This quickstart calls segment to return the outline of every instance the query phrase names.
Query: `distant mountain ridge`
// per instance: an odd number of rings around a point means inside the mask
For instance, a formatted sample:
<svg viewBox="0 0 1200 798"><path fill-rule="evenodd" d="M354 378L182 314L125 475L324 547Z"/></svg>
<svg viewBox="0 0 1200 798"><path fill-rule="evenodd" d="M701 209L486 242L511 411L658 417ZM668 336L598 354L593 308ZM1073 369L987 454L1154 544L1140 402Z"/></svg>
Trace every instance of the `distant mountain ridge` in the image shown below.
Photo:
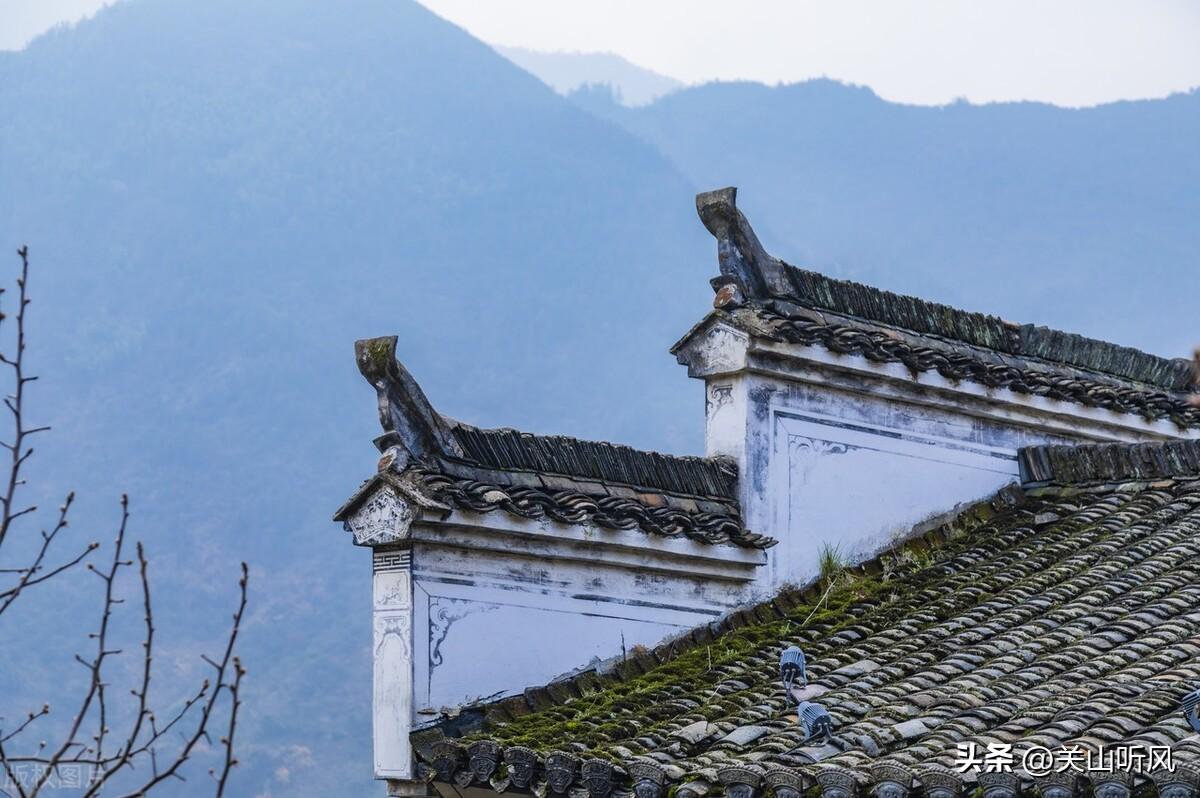
<svg viewBox="0 0 1200 798"><path fill-rule="evenodd" d="M746 210L764 231L768 248L797 264L966 308L1055 326L1170 356L1185 356L1200 337L1187 306L1200 291L1200 270L1196 266L1200 229L1189 222L1200 210L1200 157L1191 142L1200 137L1200 90L1156 100L1121 102L1079 110L1027 102L929 107L890 104L866 89L820 80L775 87L751 83L715 83L681 90L645 108L627 109L606 102L602 94L575 95L584 107L656 145L697 186L739 185Z"/></svg>
<svg viewBox="0 0 1200 798"><path fill-rule="evenodd" d="M441 408L469 422L637 442L667 449L697 448L700 420L675 411L702 401L665 350L707 301L708 241L696 232L690 186L654 148L580 110L476 40L408 0L128 0L0 60L0 203L0 240L6 253L27 242L33 256L35 407L56 430L38 446L40 505L54 508L69 487L81 496L75 526L100 532L122 490L132 495L135 533L148 539L155 578L167 671L192 672L200 645L224 626L238 559L251 562L252 614L244 638L248 677L237 795L379 795L370 773L370 557L330 520L331 513L374 469L375 395L354 369L355 338L398 333L402 358ZM15 645L0 645L0 684L22 684L0 713L21 709L23 695L55 701L58 685L76 677L66 629L44 671L28 672ZM31 625L52 628L62 608L51 601L28 618ZM29 629L4 628L4 639L28 639ZM0 259L0 276L11 276L15 258Z"/></svg>
<svg viewBox="0 0 1200 798"><path fill-rule="evenodd" d="M518 47L498 46L494 49L519 66L533 74L561 94L567 95L582 88L598 86L608 86L621 104L634 107L644 105L684 86L682 81L637 65L618 55L611 53L547 52Z"/></svg>

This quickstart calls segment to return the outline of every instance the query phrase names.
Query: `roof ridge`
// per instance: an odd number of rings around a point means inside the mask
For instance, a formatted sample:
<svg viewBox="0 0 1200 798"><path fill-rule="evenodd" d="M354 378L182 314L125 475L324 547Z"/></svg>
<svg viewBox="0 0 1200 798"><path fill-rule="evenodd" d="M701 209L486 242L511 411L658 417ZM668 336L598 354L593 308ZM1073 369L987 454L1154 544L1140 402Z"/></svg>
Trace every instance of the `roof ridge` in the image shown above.
<svg viewBox="0 0 1200 798"><path fill-rule="evenodd" d="M913 372L934 371L951 381L972 381L990 388L1005 388L1020 393L1138 415L1149 421L1168 420L1183 429L1200 425L1200 408L1191 401L1196 396L1112 375L1077 368L1032 357L1004 354L968 343L951 341L938 336L920 334L894 327L882 331L877 324L830 311L808 310L791 301L773 300L760 307L751 305L728 310L719 308L707 317L726 320L753 336L807 346L821 346L839 354L856 354L876 363L901 363ZM682 342L673 349L678 355Z"/></svg>
<svg viewBox="0 0 1200 798"><path fill-rule="evenodd" d="M670 454L640 449L625 444L589 440L563 435L544 435L508 428L486 429L458 423L452 427L452 433L462 452L462 459L488 468L566 475L652 488L689 495L715 497L737 501L737 465L731 458Z"/></svg>
<svg viewBox="0 0 1200 798"><path fill-rule="evenodd" d="M1187 477L1200 477L1200 439L1186 439L1169 441L1136 443L1111 443L1029 446L1017 451L1022 483L1027 487L1044 484L1079 485L1108 482L1143 481Z"/></svg>
<svg viewBox="0 0 1200 798"><path fill-rule="evenodd" d="M923 334L979 346L1005 354L1037 358L1049 363L1073 366L1179 392L1191 389L1196 381L1190 361L1183 358L1167 358L1130 347L1042 325L1011 322L990 314L976 312L827 275L789 264L766 253L746 218L736 206L736 187L730 187L697 195L697 210L704 224L718 240L718 256L722 274L712 282L720 300L729 301L719 293L732 287L741 295L728 306L744 303L758 305L779 298L813 309L827 311Z"/></svg>
<svg viewBox="0 0 1200 798"><path fill-rule="evenodd" d="M640 454L651 455L677 460L712 463L725 463L737 468L734 459L724 455L692 455L661 452L615 441L597 440L559 433L538 433L507 426L497 427L483 427L444 417L452 428L487 434L492 433L512 433L523 437L568 442L578 442L626 450Z"/></svg>
<svg viewBox="0 0 1200 798"><path fill-rule="evenodd" d="M732 459L666 454L603 441L590 441L564 435L539 435L509 428L489 429L479 428L441 415L432 405L416 381L396 357L396 336L360 340L354 344L359 371L376 390L383 433L375 442L380 451L395 451L399 468L413 463L454 462L502 471L526 471L620 484L627 486L737 503L737 465Z"/></svg>
<svg viewBox="0 0 1200 798"><path fill-rule="evenodd" d="M909 331L960 341L1011 354L1019 354L1021 325L1006 321L995 315L963 310L950 305L875 287L855 281L832 277L781 261L794 289L785 298L809 307L891 325Z"/></svg>

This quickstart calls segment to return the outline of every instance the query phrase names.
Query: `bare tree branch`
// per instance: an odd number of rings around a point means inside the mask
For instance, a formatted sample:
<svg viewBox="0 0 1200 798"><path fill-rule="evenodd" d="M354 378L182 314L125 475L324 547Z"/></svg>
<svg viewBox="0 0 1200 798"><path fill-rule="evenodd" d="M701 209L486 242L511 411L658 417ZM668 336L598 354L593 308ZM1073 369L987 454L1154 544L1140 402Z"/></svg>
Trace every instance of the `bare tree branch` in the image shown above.
<svg viewBox="0 0 1200 798"><path fill-rule="evenodd" d="M25 449L26 438L36 432L25 427L22 415L25 387L31 380L25 375L24 368L26 313L30 301L27 294L28 275L29 271L28 248L23 246L17 251L21 262L21 273L17 281L18 289L18 308L16 316L16 352L13 358L3 356L3 363L11 367L14 373L14 394L4 400L13 417L14 427L14 437L7 447L10 453L10 466L4 494L0 501L0 547L4 543L13 520L23 514L30 512L34 507L15 512L13 505L18 487L21 483L21 467L32 453L32 449Z"/></svg>
<svg viewBox="0 0 1200 798"><path fill-rule="evenodd" d="M42 583L77 565L99 546L98 542L91 543L73 557L57 565L46 568L43 564L50 549L56 538L68 525L67 516L75 496L71 492L59 509L59 516L57 522L51 531L42 533L40 547L31 565L22 568L8 569L4 572L18 574L19 578L15 584L5 589L0 589L0 614L1 616L26 588Z"/></svg>
<svg viewBox="0 0 1200 798"><path fill-rule="evenodd" d="M240 598L219 660L202 657L214 673L189 695L164 724L160 724L150 702L156 632L151 595L148 556L141 542L136 543L136 561L125 557L130 516L128 497L121 497L121 517L110 555L102 569L87 559L101 546L94 542L65 557L54 556L55 545L68 527L74 493L60 505L54 526L41 532L28 565L0 568L10 582L0 586L0 617L28 589L48 582L81 564L100 579L102 590L97 627L88 636L95 646L91 657L74 656L87 672L86 688L57 742L22 743L34 724L52 713L48 703L11 729L0 728L0 776L7 780L0 790L14 790L19 798L32 798L55 786L54 779L67 768L88 768L90 775L84 796L99 796L102 789L117 790L129 798L147 796L169 780L184 780L184 770L201 741L210 741L210 727L224 723L219 766L209 768L217 798L224 796L232 770L237 764L234 741L241 702L240 692L245 670L235 652L248 600L248 567L242 562L239 583ZM15 352L0 352L0 366L7 366L13 379L13 392L3 399L12 421L12 440L0 442L0 448L7 452L7 476L0 474L0 558L7 554L17 522L37 512L36 505L21 506L22 471L33 453L28 437L50 429L44 426L27 426L25 419L26 387L37 378L25 373L26 320L29 268L28 249L21 247ZM113 618L124 601L117 590L123 570L136 565L140 584L143 615L142 661L137 685L128 691L129 700L113 691L107 673L109 662L124 651L113 644ZM128 717L126 732L117 736L112 726L124 724ZM142 772L137 766L144 761L148 767ZM23 768L35 768L32 778Z"/></svg>
<svg viewBox="0 0 1200 798"><path fill-rule="evenodd" d="M35 713L31 711L25 720L15 729L11 732L0 737L0 744L6 742L22 733L25 729L37 720L45 715L49 714L49 705L43 705L41 710Z"/></svg>

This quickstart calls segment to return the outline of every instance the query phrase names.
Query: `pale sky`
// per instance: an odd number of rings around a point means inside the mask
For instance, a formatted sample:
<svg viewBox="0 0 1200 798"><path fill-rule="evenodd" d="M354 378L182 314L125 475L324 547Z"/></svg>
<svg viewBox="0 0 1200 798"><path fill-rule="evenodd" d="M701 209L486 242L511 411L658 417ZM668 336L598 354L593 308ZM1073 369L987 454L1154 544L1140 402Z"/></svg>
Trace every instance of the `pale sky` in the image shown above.
<svg viewBox="0 0 1200 798"><path fill-rule="evenodd" d="M750 79L772 84L826 76L870 87L886 99L926 104L944 103L962 97L974 102L1029 99L1072 105L1159 96L1200 86L1200 0L748 0L732 3L727 0L421 0L427 7L490 43L550 51L614 52L641 66L692 83L716 79ZM109 0L0 0L0 48L15 49L55 23L76 20Z"/></svg>

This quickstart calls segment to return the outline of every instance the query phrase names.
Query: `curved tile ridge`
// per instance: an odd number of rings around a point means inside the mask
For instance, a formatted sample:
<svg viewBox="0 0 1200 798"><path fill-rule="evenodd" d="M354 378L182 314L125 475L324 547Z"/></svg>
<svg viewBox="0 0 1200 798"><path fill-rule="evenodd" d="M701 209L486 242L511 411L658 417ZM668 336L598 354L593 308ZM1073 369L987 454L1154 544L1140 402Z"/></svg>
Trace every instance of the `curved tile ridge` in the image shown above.
<svg viewBox="0 0 1200 798"><path fill-rule="evenodd" d="M808 308L840 314L909 331L984 348L1007 355L1038 358L1067 367L1077 367L1110 374L1171 391L1188 390L1194 383L1194 374L1187 360L1164 358L1124 346L1035 325L1020 325L995 317L828 276L793 266L766 252L744 214L737 207L737 187L728 187L696 195L696 209L704 225L717 240L721 276L713 280L719 308L747 302L758 306L776 300L795 303Z"/></svg>
<svg viewBox="0 0 1200 798"><path fill-rule="evenodd" d="M1027 486L1046 484L1071 485L1200 477L1200 440L1182 440L1177 441L1135 444L1116 443L1108 444L1050 445L1029 447L1019 450L1018 459L1022 482Z"/></svg>
<svg viewBox="0 0 1200 798"><path fill-rule="evenodd" d="M685 538L707 544L730 544L747 548L766 549L778 543L774 538L752 532L744 527L736 505L726 504L716 511L691 511L671 506L654 506L630 497L610 495L599 496L572 490L556 490L517 485L501 485L447 474L431 469L417 468L410 471L434 500L459 508L481 513L502 510L521 517L533 519L547 518L566 524L589 523L612 529L640 529L652 535L670 538Z"/></svg>
<svg viewBox="0 0 1200 798"><path fill-rule="evenodd" d="M1128 347L1038 325L1011 323L993 316L970 312L909 296L901 295L853 282L833 278L786 264L784 269L797 291L785 298L806 306L893 326L924 335L932 335L1016 356L1038 358L1045 361L1104 373L1174 391L1187 390L1193 383L1192 365L1187 359L1165 358Z"/></svg>
<svg viewBox="0 0 1200 798"><path fill-rule="evenodd" d="M511 429L482 429L443 416L433 407L419 385L396 356L396 336L358 340L355 345L356 361L362 374L376 390L382 435L375 440L377 447L399 467L437 463L446 471L461 476L460 470L476 468L491 472L490 478L501 484L518 484L531 475L561 476L571 479L616 484L644 492L657 492L725 502L736 502L738 478L736 463L729 458L670 455L603 441L589 441L561 435L538 435Z"/></svg>
<svg viewBox="0 0 1200 798"><path fill-rule="evenodd" d="M864 328L862 324L842 323L825 317L785 315L770 309L757 307L717 311L734 323L779 341L807 346L820 346L838 354L855 354L877 363L901 363L913 372L935 372L949 380L975 382L990 388L1004 388L1020 393L1138 415L1151 420L1167 419L1181 427L1200 426L1200 409L1187 402L1189 395L1151 384L1091 376L1088 372L1029 361L1013 356L1001 356L932 338L909 340L888 330Z"/></svg>
<svg viewBox="0 0 1200 798"><path fill-rule="evenodd" d="M463 450L463 461L494 469L526 471L600 480L682 494L737 500L737 476L736 463L726 458L710 458L674 455L635 449L626 445L557 435L539 435L512 429L483 429L456 422L451 432Z"/></svg>

